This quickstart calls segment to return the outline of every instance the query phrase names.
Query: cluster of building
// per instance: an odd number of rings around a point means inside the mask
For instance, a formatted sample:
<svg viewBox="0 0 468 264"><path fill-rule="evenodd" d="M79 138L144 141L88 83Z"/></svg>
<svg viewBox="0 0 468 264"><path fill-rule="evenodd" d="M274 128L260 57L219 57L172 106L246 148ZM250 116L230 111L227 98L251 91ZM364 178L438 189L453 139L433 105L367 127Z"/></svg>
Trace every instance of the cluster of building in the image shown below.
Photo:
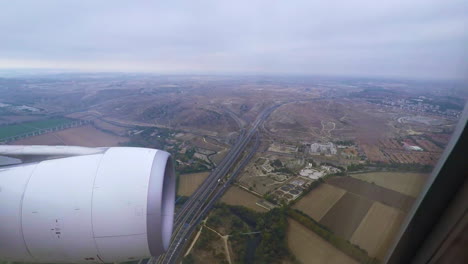
<svg viewBox="0 0 468 264"><path fill-rule="evenodd" d="M420 147L416 145L410 144L406 142L403 142L403 146L406 150L415 151L422 151L424 150Z"/></svg>
<svg viewBox="0 0 468 264"><path fill-rule="evenodd" d="M424 102L424 98L417 98L415 99L394 99L396 100L389 99L385 99L381 101L381 105L386 106L390 106L396 108L417 112L424 113L430 113L448 116L459 117L461 111L450 109L441 110L439 105L433 104L428 103Z"/></svg>
<svg viewBox="0 0 468 264"><path fill-rule="evenodd" d="M337 149L335 145L331 142L327 142L329 143L312 143L310 147L310 154L315 155L323 154L328 155L336 155L337 153Z"/></svg>
<svg viewBox="0 0 468 264"><path fill-rule="evenodd" d="M300 176L311 179L312 180L316 180L326 175L341 172L341 170L337 168L330 166L326 165L322 165L318 167L314 168L312 164L310 162L307 166L300 171Z"/></svg>

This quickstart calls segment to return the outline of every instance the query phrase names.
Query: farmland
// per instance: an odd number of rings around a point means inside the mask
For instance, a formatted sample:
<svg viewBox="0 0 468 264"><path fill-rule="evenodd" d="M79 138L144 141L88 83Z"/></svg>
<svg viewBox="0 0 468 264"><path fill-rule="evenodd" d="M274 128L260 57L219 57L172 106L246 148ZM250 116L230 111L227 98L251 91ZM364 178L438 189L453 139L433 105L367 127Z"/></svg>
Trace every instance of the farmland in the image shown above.
<svg viewBox="0 0 468 264"><path fill-rule="evenodd" d="M181 174L179 177L179 184L177 194L179 195L190 196L206 178L209 174L209 172L201 172L197 173Z"/></svg>
<svg viewBox="0 0 468 264"><path fill-rule="evenodd" d="M361 146L366 155L371 162L406 164L415 164L431 166L435 164L441 154L442 149L429 141L418 137L412 136L405 139L406 140L387 139L381 140L375 144L362 144ZM410 145L414 145L422 147L422 151L416 151L408 150L403 147L403 143L409 143Z"/></svg>
<svg viewBox="0 0 468 264"><path fill-rule="evenodd" d="M368 210L372 205L372 201L365 198L348 192L329 210L327 214L323 216L319 222L332 230L336 234L346 239L350 239L352 235L361 222L361 221L366 214Z"/></svg>
<svg viewBox="0 0 468 264"><path fill-rule="evenodd" d="M293 219L289 218L288 221L289 225L288 226L287 238L289 247L298 260L305 264L306 263L324 263L335 264L358 263L353 259L346 255L316 234Z"/></svg>
<svg viewBox="0 0 468 264"><path fill-rule="evenodd" d="M221 201L227 204L234 205L241 205L258 212L266 212L267 210L260 206L256 205L256 202L262 199L236 186L231 186L228 190L223 196L221 199Z"/></svg>
<svg viewBox="0 0 468 264"><path fill-rule="evenodd" d="M378 202L374 202L364 218L352 236L350 240L352 243L357 245L366 250L370 256L382 259L387 251L392 241L402 222L404 216L403 212L391 207L382 204Z"/></svg>
<svg viewBox="0 0 468 264"><path fill-rule="evenodd" d="M406 212L410 209L414 202L415 198L392 190L388 189L363 181L350 177L334 177L327 180L327 183L346 190L349 192L365 197L371 200L378 201L384 204L397 208Z"/></svg>
<svg viewBox="0 0 468 264"><path fill-rule="evenodd" d="M322 218L335 204L346 192L345 190L326 184L322 184L312 191L300 200L294 207L309 215L317 221L320 221Z"/></svg>
<svg viewBox="0 0 468 264"><path fill-rule="evenodd" d="M345 241L347 240L365 250L370 258L376 258L382 260L390 245L393 237L399 228L406 213L403 209L408 210L414 198L396 191L350 177L333 177L327 179L325 183L314 189L293 206L309 217L314 219L321 225L329 230L335 235ZM358 178L364 175L366 180L380 179L397 175L394 183L382 181L383 186L397 188L401 191L403 187L396 184L399 178L404 179L403 184L412 182L409 177L418 177L420 185L424 182L425 174L407 173L381 172L379 173L367 173L355 174ZM346 250L353 248L339 244ZM409 188L402 191L410 192Z"/></svg>
<svg viewBox="0 0 468 264"><path fill-rule="evenodd" d="M50 118L52 119L47 119L28 122L21 123L17 124L6 125L0 126L0 140L10 137L22 134L33 132L42 129L46 129L51 128L68 123L74 120L63 118Z"/></svg>
<svg viewBox="0 0 468 264"><path fill-rule="evenodd" d="M11 144L24 145L72 145L90 147L102 147L119 146L119 144L127 141L128 139L124 137L117 136L103 132L91 126L84 126L82 127L72 128L54 132L44 134L37 136L31 137L13 142Z"/></svg>
<svg viewBox="0 0 468 264"><path fill-rule="evenodd" d="M416 90L418 84L411 82L324 78L259 76L163 76L114 74L105 76L93 74L88 76L64 75L59 78L20 78L13 80L0 78L2 102L30 106L41 110L40 115L18 112L14 117L7 113L0 113L0 124L25 122L19 125L10 125L8 135L0 126L0 137L54 125L51 120L36 121L47 116L63 115L70 120L79 120L92 125L52 132L19 140L10 144L31 144L101 146L134 146L167 150L173 155L179 176L178 195L190 196L206 178L209 172L218 166L229 150L265 109L278 105L258 129L260 144L252 160L245 167L212 211L208 212L206 225L221 233L232 250L230 254L232 262L263 263L289 263L294 261L287 252L287 242L299 261L306 263L376 263L374 256L381 259L389 244L390 240L424 184L427 176L419 171L429 171L446 145L457 121L456 112L452 115L415 106L411 101L420 100L437 103L441 91L449 94L450 89L438 88ZM204 230L190 257L197 263L220 263L227 260L219 236L202 225ZM263 199L278 204L268 212L255 203ZM334 151L313 151L313 146L333 144ZM251 231L260 231L254 234L238 234ZM325 167L335 169L325 171Z"/></svg>
<svg viewBox="0 0 468 264"><path fill-rule="evenodd" d="M417 173L393 172L368 172L370 173L354 174L350 175L354 178L371 183L375 184L379 186L405 194L410 196L415 197L419 194L427 179L427 174Z"/></svg>

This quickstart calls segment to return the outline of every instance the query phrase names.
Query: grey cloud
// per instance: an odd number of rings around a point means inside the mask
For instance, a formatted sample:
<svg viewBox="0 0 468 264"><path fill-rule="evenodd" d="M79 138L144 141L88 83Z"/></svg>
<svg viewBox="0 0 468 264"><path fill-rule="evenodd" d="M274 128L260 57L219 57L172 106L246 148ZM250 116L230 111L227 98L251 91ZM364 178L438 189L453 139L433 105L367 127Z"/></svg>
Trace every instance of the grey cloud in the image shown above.
<svg viewBox="0 0 468 264"><path fill-rule="evenodd" d="M399 76L417 78L465 78L468 74L468 57L466 45L468 41L468 1L412 0L377 1L367 0L340 1L336 0L322 1L179 1L19 1L2 2L0 10L0 30L2 37L0 44L0 67L63 67L79 69L152 71L165 72L291 73L375 76Z"/></svg>

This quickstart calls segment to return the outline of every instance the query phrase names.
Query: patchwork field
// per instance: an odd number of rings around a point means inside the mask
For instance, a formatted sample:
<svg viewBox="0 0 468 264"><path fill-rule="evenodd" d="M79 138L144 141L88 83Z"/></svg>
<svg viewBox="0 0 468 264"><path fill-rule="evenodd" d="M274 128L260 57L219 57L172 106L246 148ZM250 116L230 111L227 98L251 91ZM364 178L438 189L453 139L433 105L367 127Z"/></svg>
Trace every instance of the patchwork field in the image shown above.
<svg viewBox="0 0 468 264"><path fill-rule="evenodd" d="M415 144L423 148L425 151L413 151L405 150L401 142L394 139L380 140L378 144L360 144L363 150L370 161L374 162L410 164L434 165L440 157L442 149L431 142L423 139L413 138L413 140L409 140L409 144Z"/></svg>
<svg viewBox="0 0 468 264"><path fill-rule="evenodd" d="M335 177L329 178L326 182L334 186L338 187L367 198L371 200L378 201L384 204L397 208L406 212L409 210L414 202L415 198L398 192L393 190L388 189L351 177Z"/></svg>
<svg viewBox="0 0 468 264"><path fill-rule="evenodd" d="M227 204L234 205L241 205L256 211L261 212L266 212L267 210L262 207L256 205L256 202L262 198L260 198L236 186L231 186L226 193L222 196L221 201Z"/></svg>
<svg viewBox="0 0 468 264"><path fill-rule="evenodd" d="M352 177L369 183L373 183L379 186L399 192L413 197L417 197L425 183L427 179L428 175L420 173L411 173L389 172L371 172L373 173L353 174L351 175Z"/></svg>
<svg viewBox="0 0 468 264"><path fill-rule="evenodd" d="M337 249L310 230L303 226L295 220L288 219L288 226L287 239L289 247L292 252L301 263L319 263L336 264L357 263L357 262Z"/></svg>
<svg viewBox="0 0 468 264"><path fill-rule="evenodd" d="M353 234L360 224L362 220L367 213L372 204L372 201L361 196L351 193L347 192L322 218L319 222L332 230L336 234L346 239L350 239Z"/></svg>
<svg viewBox="0 0 468 264"><path fill-rule="evenodd" d="M396 234L400 227L404 217L404 213L394 208L385 205L378 202L374 202L359 226L350 239L351 242L366 250L370 256L375 257L382 260L391 244L392 240Z"/></svg>
<svg viewBox="0 0 468 264"><path fill-rule="evenodd" d="M202 172L198 173L182 174L180 176L178 189L177 194L179 195L190 196L202 183L208 176L210 172Z"/></svg>
<svg viewBox="0 0 468 264"><path fill-rule="evenodd" d="M73 128L45 134L38 136L31 137L13 142L10 144L23 145L72 145L90 147L101 147L116 146L129 140L127 138L118 136L103 132L91 126L83 126L81 127Z"/></svg>
<svg viewBox="0 0 468 264"><path fill-rule="evenodd" d="M320 186L313 190L299 201L294 207L309 215L317 221L320 221L322 218L335 204L346 192L345 190L326 184L321 184Z"/></svg>
<svg viewBox="0 0 468 264"><path fill-rule="evenodd" d="M406 213L400 208L408 208L414 198L392 190L350 177L335 177L327 179L327 184L322 184L300 200L294 207L313 218L338 236L354 244L367 251L370 257L383 259L391 243L394 236L400 227ZM410 177L417 177L419 185L423 184L424 174L410 173L368 173L355 175L367 180L378 179L380 184L407 192L416 191L414 184ZM398 185L397 178L403 178L403 183L412 184L412 189L404 189L405 185ZM392 176L397 175L393 182L381 180ZM298 254L307 254L307 250L303 248L304 252ZM385 202L392 205L384 204Z"/></svg>

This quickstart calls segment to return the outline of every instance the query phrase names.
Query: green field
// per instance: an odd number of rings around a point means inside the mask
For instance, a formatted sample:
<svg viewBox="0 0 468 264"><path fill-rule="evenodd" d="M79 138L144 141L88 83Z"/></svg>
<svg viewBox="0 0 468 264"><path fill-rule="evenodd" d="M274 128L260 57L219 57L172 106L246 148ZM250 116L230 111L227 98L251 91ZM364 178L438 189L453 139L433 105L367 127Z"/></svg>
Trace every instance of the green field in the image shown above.
<svg viewBox="0 0 468 264"><path fill-rule="evenodd" d="M52 118L43 120L27 122L17 124L2 126L0 126L0 140L10 137L22 134L27 133L33 132L37 130L51 128L64 124L72 122L73 120L65 118Z"/></svg>

